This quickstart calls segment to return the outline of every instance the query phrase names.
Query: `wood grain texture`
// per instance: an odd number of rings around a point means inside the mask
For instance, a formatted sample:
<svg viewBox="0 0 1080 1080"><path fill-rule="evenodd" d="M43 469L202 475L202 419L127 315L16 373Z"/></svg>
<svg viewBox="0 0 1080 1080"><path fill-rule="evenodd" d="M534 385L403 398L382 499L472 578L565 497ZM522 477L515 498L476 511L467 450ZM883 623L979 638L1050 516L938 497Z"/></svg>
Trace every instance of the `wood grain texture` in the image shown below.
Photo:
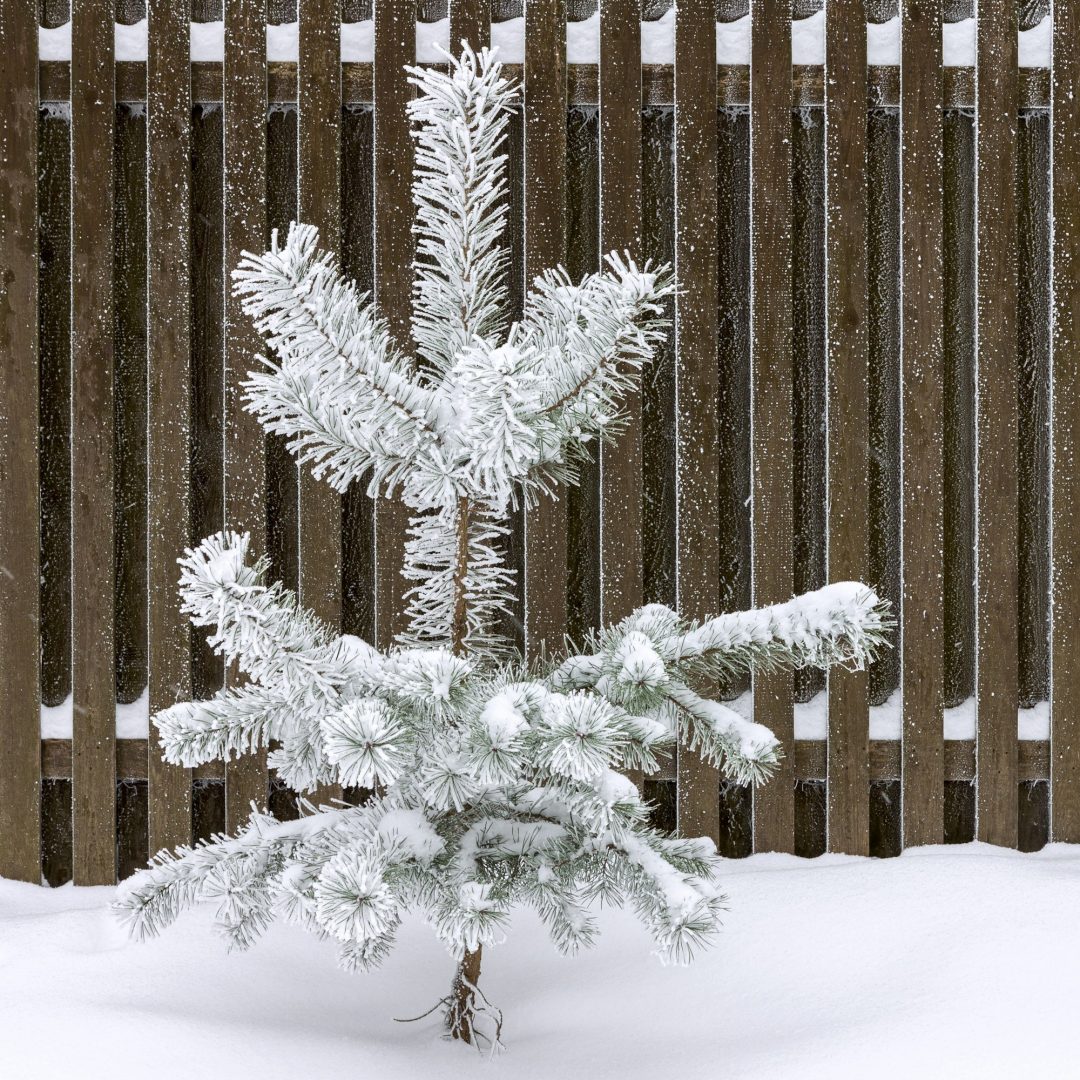
<svg viewBox="0 0 1080 1080"><path fill-rule="evenodd" d="M113 233L113 138L114 128L112 7L108 0L72 0L71 114L72 224L72 501L73 811L74 876L75 884L111 884L115 879L115 667L113 621L114 537L112 496L114 468L112 294L111 253Z"/></svg>
<svg viewBox="0 0 1080 1080"><path fill-rule="evenodd" d="M979 0L977 13L976 204L977 311L976 518L976 649L978 738L977 835L981 841L1015 848L1017 844L1017 735L1015 719L1018 701L1018 467L1017 216L1015 207L1017 102L1017 7L1011 0Z"/></svg>
<svg viewBox="0 0 1080 1080"><path fill-rule="evenodd" d="M1054 301L1053 366L1052 586L1053 594L1051 716L1051 840L1080 843L1080 530L1076 527L1080 517L1080 54L1075 46L1080 36L1080 0L1059 0L1054 6L1054 59L1052 121L1053 293Z"/></svg>
<svg viewBox="0 0 1080 1080"><path fill-rule="evenodd" d="M31 882L40 882L40 789L38 751L41 687L39 659L40 639L38 447L39 391L38 321L38 198L37 8L27 0L0 0L0 50L4 58L0 74L0 243L0 507L0 704L0 876Z"/></svg>
<svg viewBox="0 0 1080 1080"><path fill-rule="evenodd" d="M867 151L866 22L863 0L829 0L826 10L826 318L828 378L827 433L827 572L830 581L865 580L868 568L868 443L869 401L867 338ZM828 730L827 845L832 851L869 855L869 715L866 672L831 671L828 680Z"/></svg>
<svg viewBox="0 0 1080 1080"><path fill-rule="evenodd" d="M678 284L675 323L677 608L685 618L698 619L716 614L719 599L718 548L719 492L716 477L719 465L717 334L717 135L715 101L715 20L712 0L685 0L676 9L675 42L675 271ZM696 753L679 747L677 824L682 835L719 838L719 773Z"/></svg>
<svg viewBox="0 0 1080 1080"><path fill-rule="evenodd" d="M190 191L191 119L188 3L175 0L150 0L148 12L147 113L147 312L148 657L149 705L151 714L192 697L190 623L181 609L175 560L190 542L189 472L176 464L190 459ZM148 794L149 845L152 852L191 842L191 784L189 770L163 762L155 740L151 740Z"/></svg>
<svg viewBox="0 0 1080 1080"><path fill-rule="evenodd" d="M784 6L762 0L752 0L750 77L751 119L752 370L753 454L753 603L758 606L789 600L793 586L792 454L792 267L791 48L789 13ZM786 757L769 783L755 793L754 829L756 850L793 851L794 839L794 781L791 758ZM754 719L772 729L783 746L791 743L794 735L791 674L777 673L754 678Z"/></svg>
<svg viewBox="0 0 1080 1080"><path fill-rule="evenodd" d="M318 228L321 247L340 256L341 242L340 168L341 148L340 0L300 0L299 11L297 219ZM342 534L342 497L328 485L313 478L309 469L301 466L299 480L299 600L335 631L340 631L342 606L341 538ZM308 796L316 806L340 797L340 787L326 784Z"/></svg>
<svg viewBox="0 0 1080 1080"><path fill-rule="evenodd" d="M745 65L717 65L717 105L722 106L747 106L750 98L749 68ZM975 104L974 68L948 67L943 70L943 102L945 109L972 109ZM373 93L373 65L368 62L349 62L342 63L342 94L345 104L371 104ZM817 65L799 65L792 67L793 99L795 106L819 106L824 104L824 67ZM898 66L875 66L868 67L868 104L872 107L898 107L900 82ZM673 103L673 66L644 63L641 67L643 105L669 105ZM1048 108L1050 101L1050 73L1047 69L1023 68L1018 72L1020 108ZM574 64L567 69L568 103L573 104L598 104L598 64ZM192 63L193 98L197 101L221 100L222 62L198 61ZM145 101L145 64L139 61L121 61L116 64L117 100ZM269 99L275 103L296 102L296 64L276 60L268 65ZM41 100L69 100L68 65L64 60L40 62ZM521 64L505 64L504 74L519 81L522 75Z"/></svg>
<svg viewBox="0 0 1080 1080"><path fill-rule="evenodd" d="M939 0L904 0L901 6L902 30L901 83L902 336L901 385L903 424L901 434L902 476L902 606L900 628L903 674L903 841L905 846L943 842L942 576L943 558L943 399L942 276L943 272L942 127L941 9Z"/></svg>
<svg viewBox="0 0 1080 1080"><path fill-rule="evenodd" d="M238 264L243 251L262 251L267 242L267 158L266 141L267 71L265 51L266 0L227 0L225 7L226 56L223 81L224 231L224 264L227 274ZM266 462L264 433L256 418L244 410L241 383L264 345L230 288L226 290L224 317L224 514L227 528L251 534L250 556L256 558L266 552ZM268 796L267 754L263 751L227 763L225 813L227 831L233 832L249 816L251 803L265 807ZM226 682L235 685L240 673L227 670Z"/></svg>
<svg viewBox="0 0 1080 1080"><path fill-rule="evenodd" d="M459 52L461 41L467 41L472 50L477 51L490 45L490 0L449 0L450 40L450 51L455 54Z"/></svg>
<svg viewBox="0 0 1080 1080"><path fill-rule="evenodd" d="M640 0L600 0L601 50L599 69L600 177L600 253L629 251L633 258L641 260L640 242L642 193L641 129ZM640 391L635 391L627 397L625 408L630 422L615 444L600 447L601 487L601 565L600 620L603 626L624 618L643 603L642 524L642 407Z"/></svg>
<svg viewBox="0 0 1080 1080"><path fill-rule="evenodd" d="M525 9L524 120L525 258L525 288L538 273L563 261L565 254L566 148L566 105L565 0L527 0ZM525 649L530 656L560 648L567 625L567 539L565 494L560 492L556 498L541 496L537 505L525 511Z"/></svg>
<svg viewBox="0 0 1080 1080"><path fill-rule="evenodd" d="M375 7L374 121L375 229L375 299L402 349L412 352L410 324L414 241L411 231L413 216L411 198L412 150L406 104L413 94L402 66L415 60L415 5L404 0L384 0ZM376 583L376 644L385 649L406 626L404 595L407 586L402 574L409 513L400 501L379 499L375 509Z"/></svg>

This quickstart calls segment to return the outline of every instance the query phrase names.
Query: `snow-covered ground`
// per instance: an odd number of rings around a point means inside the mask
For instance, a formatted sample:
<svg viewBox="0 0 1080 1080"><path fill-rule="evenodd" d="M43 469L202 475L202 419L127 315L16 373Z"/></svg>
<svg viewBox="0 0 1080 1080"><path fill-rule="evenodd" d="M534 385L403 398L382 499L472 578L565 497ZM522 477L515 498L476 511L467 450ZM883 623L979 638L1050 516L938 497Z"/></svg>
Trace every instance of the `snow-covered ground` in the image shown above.
<svg viewBox="0 0 1080 1080"><path fill-rule="evenodd" d="M144 1076L158 1080L227 1075L233 1080L334 1076L391 1080L488 1076L494 1079L717 1078L976 1077L1066 1078L1080 1075L1080 848L1055 845L1031 856L972 846L916 849L888 862L830 856L811 861L767 854L728 864L725 876L731 911L719 945L688 969L662 967L649 953L649 941L627 913L607 914L599 947L573 960L557 957L533 919L522 916L503 946L487 954L482 986L505 1011L508 1052L493 1063L478 1062L473 1051L441 1041L435 1019L401 1026L391 1019L421 1013L446 991L452 964L423 925L407 926L401 945L378 974L349 976L334 968L333 949L293 927L277 926L247 954L227 956L208 928L208 912L191 914L162 939L146 944L130 943L106 910L112 889L44 889L0 881L0 1077L18 1080Z"/></svg>

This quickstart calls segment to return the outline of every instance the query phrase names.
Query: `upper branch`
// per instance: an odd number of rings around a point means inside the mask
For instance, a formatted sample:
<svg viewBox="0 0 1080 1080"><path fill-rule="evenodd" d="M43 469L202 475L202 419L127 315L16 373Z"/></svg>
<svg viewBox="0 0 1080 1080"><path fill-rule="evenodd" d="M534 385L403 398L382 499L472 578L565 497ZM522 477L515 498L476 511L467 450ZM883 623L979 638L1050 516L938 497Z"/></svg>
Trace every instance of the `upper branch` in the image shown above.
<svg viewBox="0 0 1080 1080"><path fill-rule="evenodd" d="M421 92L408 106L417 148L412 196L417 208L413 333L420 354L439 370L447 369L461 350L479 339L492 343L504 324L506 249L499 243L507 215L506 156L499 152L506 136L507 118L517 95L486 48L478 56L467 49L461 58L449 57L449 74L430 68L409 68L410 80Z"/></svg>
<svg viewBox="0 0 1080 1080"><path fill-rule="evenodd" d="M318 233L312 226L293 224L284 247L279 247L276 233L271 251L261 255L246 254L233 274L234 291L278 358L276 363L264 358L265 370L253 373L245 384L250 408L268 431L287 436L300 461L314 463L313 472L340 490L369 469L373 471L372 486L392 489L403 480L418 451L434 452L439 440L432 412L433 394L414 373L409 362L397 351L387 326L357 292L355 284L342 278L331 253L318 252Z"/></svg>

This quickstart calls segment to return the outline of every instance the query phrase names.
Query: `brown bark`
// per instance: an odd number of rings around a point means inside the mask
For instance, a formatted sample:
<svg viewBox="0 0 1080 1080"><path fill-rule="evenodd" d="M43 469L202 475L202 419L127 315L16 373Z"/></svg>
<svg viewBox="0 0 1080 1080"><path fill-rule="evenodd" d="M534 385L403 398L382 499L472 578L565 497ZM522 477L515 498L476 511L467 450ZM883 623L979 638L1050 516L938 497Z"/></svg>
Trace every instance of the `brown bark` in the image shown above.
<svg viewBox="0 0 1080 1080"><path fill-rule="evenodd" d="M455 655L462 655L465 651L465 641L467 633L466 578L468 567L469 501L465 496L458 499L457 536L457 558L453 577L454 599L453 618L451 632L452 650Z"/></svg>
<svg viewBox="0 0 1080 1080"><path fill-rule="evenodd" d="M475 950L467 950L459 964L452 986L450 1003L448 1013L448 1023L451 1037L472 1045L474 1038L474 1030L473 1026L477 988L481 970L482 946L478 946Z"/></svg>

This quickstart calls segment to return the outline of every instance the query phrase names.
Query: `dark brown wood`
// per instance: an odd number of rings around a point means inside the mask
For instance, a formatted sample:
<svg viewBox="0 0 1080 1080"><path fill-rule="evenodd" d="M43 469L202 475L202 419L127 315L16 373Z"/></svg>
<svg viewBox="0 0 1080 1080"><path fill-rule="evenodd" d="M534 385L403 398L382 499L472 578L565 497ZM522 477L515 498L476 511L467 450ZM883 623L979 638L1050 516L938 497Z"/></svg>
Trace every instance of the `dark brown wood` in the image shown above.
<svg viewBox="0 0 1080 1080"><path fill-rule="evenodd" d="M790 599L793 587L792 510L792 258L791 68L790 16L786 7L763 0L752 0L750 91L751 101L752 388L753 438L753 601L758 606ZM794 780L791 756L784 758L771 781L756 792L754 822L756 850L793 851L794 839ZM794 736L791 674L777 673L754 678L754 718L771 729L783 745L790 745Z"/></svg>
<svg viewBox="0 0 1080 1080"><path fill-rule="evenodd" d="M404 0L386 0L375 7L375 56L373 93L375 118L374 174L375 178L375 298L402 348L412 351L410 332L413 242L411 231L413 211L411 200L412 152L406 104L413 94L402 65L413 63L415 51L415 5ZM380 499L376 504L376 642L386 648L406 626L404 596L406 584L402 575L409 513L400 501Z"/></svg>
<svg viewBox="0 0 1080 1080"><path fill-rule="evenodd" d="M340 0L300 0L299 11L297 219L318 228L321 247L340 256L341 238L340 178L341 134ZM324 482L315 479L308 468L299 469L299 596L301 603L336 631L340 630L342 603L341 548L342 526L342 497ZM341 797L339 786L323 786L309 796L316 806Z"/></svg>
<svg viewBox="0 0 1080 1080"><path fill-rule="evenodd" d="M151 714L191 697L190 623L181 609L175 560L191 540L188 472L176 464L190 459L190 186L191 120L188 3L175 0L150 0L148 12L147 113L147 279L148 417L147 421L148 515L148 653L149 705ZM150 742L148 805L150 848L153 852L191 842L191 784L188 770L163 762L155 739Z"/></svg>
<svg viewBox="0 0 1080 1080"><path fill-rule="evenodd" d="M532 0L526 5L525 26L524 104L525 276L526 290L536 274L563 261L565 254L566 147L566 105L565 0ZM553 498L541 496L538 504L525 513L525 647L530 656L560 648L567 625L567 541L565 492Z"/></svg>
<svg viewBox="0 0 1080 1080"><path fill-rule="evenodd" d="M715 12L711 0L688 0L677 6L675 32L675 270L678 283L675 323L676 385L676 476L677 608L687 618L704 618L716 613L719 601L718 539L719 497L716 475L719 467L717 335L717 134L715 104ZM681 834L719 839L719 774L696 753L679 747L677 824Z"/></svg>
<svg viewBox="0 0 1080 1080"><path fill-rule="evenodd" d="M113 231L113 25L111 4L105 0L73 0L71 81L72 197L72 504L73 808L74 878L76 884L111 884L115 879L115 668L113 622L113 369L111 252Z"/></svg>
<svg viewBox="0 0 1080 1080"><path fill-rule="evenodd" d="M977 834L980 841L1013 847L1017 845L1018 564L1017 357L1017 217L1015 208L1017 99L1017 7L1011 0L979 0L977 24L976 194L977 324L977 355L976 648L978 740Z"/></svg>
<svg viewBox="0 0 1080 1080"><path fill-rule="evenodd" d="M717 103L721 106L747 106L750 93L749 68L744 65L717 65ZM948 67L943 70L943 102L946 109L969 109L975 106L975 76L973 68ZM898 107L900 94L899 67L873 66L868 68L868 103L873 107ZM643 105L669 105L673 103L674 72L671 65L641 65ZM820 66L799 65L792 68L793 98L795 106L819 106L824 104L824 69ZM342 101L352 104L372 103L373 65L365 62L342 63ZM1045 69L1025 68L1018 71L1018 98L1020 108L1046 108L1050 103L1050 72ZM568 103L573 104L598 104L599 65L575 64L567 69ZM222 63L200 61L192 63L192 89L194 101L216 101L222 98ZM123 61L116 63L116 97L122 101L144 101L146 97L145 64L137 61ZM296 102L296 64L276 61L268 65L269 100L280 103ZM40 62L41 100L69 100L68 63L61 61ZM503 67L507 77L521 80L522 65L508 64Z"/></svg>
<svg viewBox="0 0 1080 1080"><path fill-rule="evenodd" d="M599 69L600 175L600 253L627 251L640 261L641 173L641 127L640 0L600 0L601 50ZM602 626L624 618L643 603L642 526L642 406L640 393L636 391L627 398L628 427L614 445L601 447L601 569L600 618Z"/></svg>
<svg viewBox="0 0 1080 1080"><path fill-rule="evenodd" d="M902 562L904 575L900 632L903 672L903 841L905 846L943 842L942 567L943 563L942 450L943 429L942 248L943 213L941 100L942 90L940 0L904 0L901 6L903 23L901 80L902 322Z"/></svg>
<svg viewBox="0 0 1080 1080"><path fill-rule="evenodd" d="M793 744L795 782L824 782L827 770L827 744L825 740L798 740ZM868 783L899 780L901 771L901 742L893 740L872 740L869 744ZM944 775L946 781L972 783L976 778L976 743L972 740L949 740L944 743ZM1046 741L1024 740L1019 742L1018 782L1048 781L1050 775L1050 744ZM40 773L43 781L70 780L72 768L71 740L46 739L40 742ZM147 741L139 739L123 739L116 742L116 768L118 781L140 781L146 779ZM197 767L191 772L195 781L223 781L226 767L218 760ZM677 765L669 760L646 783L675 781L677 773Z"/></svg>
<svg viewBox="0 0 1080 1080"><path fill-rule="evenodd" d="M228 0L225 7L225 61L223 85L224 223L224 264L227 274L238 264L243 251L261 251L267 243L267 172L266 129L267 83L265 44L266 0ZM265 442L259 421L243 409L241 383L253 365L253 357L265 347L229 289L225 296L224 355L224 508L226 527L251 534L250 556L257 557L266 551L266 471ZM233 831L249 817L251 803L265 807L268 796L267 755L264 751L227 763L225 813L227 831ZM238 672L227 671L226 682L235 684Z"/></svg>
<svg viewBox="0 0 1080 1080"><path fill-rule="evenodd" d="M866 141L867 136L866 21L863 0L828 0L826 11L826 194L828 399L827 450L828 574L830 581L865 580L868 568L868 438L867 272ZM869 855L869 716L866 672L831 671L828 680L828 729L827 845L832 851Z"/></svg>
<svg viewBox="0 0 1080 1080"><path fill-rule="evenodd" d="M0 190L0 507L0 695L0 876L31 882L40 882L40 790L38 752L41 692L39 656L40 620L38 397L39 377L37 297L38 252L37 189L38 157L37 6L24 0L0 0L0 166L4 177Z"/></svg>
<svg viewBox="0 0 1080 1080"><path fill-rule="evenodd" d="M1058 0L1053 9L1054 59L1052 119L1053 296L1054 300L1053 366L1052 585L1053 600L1051 714L1051 840L1080 843L1080 531L1076 528L1080 517L1080 53L1075 46L1080 37L1080 1Z"/></svg>
<svg viewBox="0 0 1080 1080"><path fill-rule="evenodd" d="M460 50L462 40L467 41L472 50L477 51L490 45L490 7L489 0L450 0L449 5L450 35L450 52L456 55Z"/></svg>
<svg viewBox="0 0 1080 1080"><path fill-rule="evenodd" d="M146 781L148 772L148 739L117 739L115 745L116 774L118 781ZM40 771L43 779L70 779L72 772L72 745L70 740L45 739L40 741ZM224 780L226 771L223 761L213 761L197 767L189 773L194 780Z"/></svg>

